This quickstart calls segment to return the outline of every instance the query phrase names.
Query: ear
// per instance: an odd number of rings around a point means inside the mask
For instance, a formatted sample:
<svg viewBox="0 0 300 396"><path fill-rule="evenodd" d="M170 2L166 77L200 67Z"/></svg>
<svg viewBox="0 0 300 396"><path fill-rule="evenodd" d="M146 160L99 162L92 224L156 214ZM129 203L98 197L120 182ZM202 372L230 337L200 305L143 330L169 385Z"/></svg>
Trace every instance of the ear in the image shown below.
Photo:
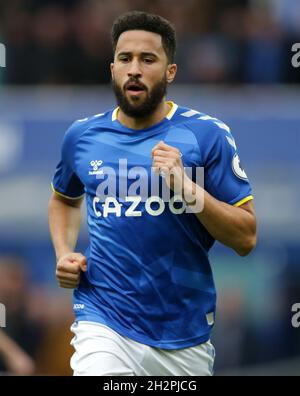
<svg viewBox="0 0 300 396"><path fill-rule="evenodd" d="M175 64L170 64L169 66L168 64L167 73L167 81L169 84L172 83L175 78L177 71L177 65Z"/></svg>
<svg viewBox="0 0 300 396"><path fill-rule="evenodd" d="M114 72L113 71L114 67L114 63L110 63L110 68L112 79L114 78Z"/></svg>

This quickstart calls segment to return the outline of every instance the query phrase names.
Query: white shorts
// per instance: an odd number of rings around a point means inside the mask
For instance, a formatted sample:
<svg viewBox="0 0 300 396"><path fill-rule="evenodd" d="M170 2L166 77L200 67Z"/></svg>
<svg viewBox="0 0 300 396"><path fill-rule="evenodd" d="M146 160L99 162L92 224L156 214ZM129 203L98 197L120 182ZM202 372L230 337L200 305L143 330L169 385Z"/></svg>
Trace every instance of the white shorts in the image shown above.
<svg viewBox="0 0 300 396"><path fill-rule="evenodd" d="M108 327L98 323L81 321L73 323L71 330L75 335L71 342L75 350L71 360L71 367L75 376L212 376L215 352L213 345L209 342L192 347L175 350L168 350L156 348L137 342L129 338L122 336Z"/></svg>

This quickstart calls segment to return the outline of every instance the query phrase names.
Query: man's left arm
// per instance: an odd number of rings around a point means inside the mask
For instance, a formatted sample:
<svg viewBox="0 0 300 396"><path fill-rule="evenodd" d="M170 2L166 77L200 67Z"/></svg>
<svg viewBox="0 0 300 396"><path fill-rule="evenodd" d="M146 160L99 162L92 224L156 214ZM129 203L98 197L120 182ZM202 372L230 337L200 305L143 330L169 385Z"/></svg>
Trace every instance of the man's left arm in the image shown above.
<svg viewBox="0 0 300 396"><path fill-rule="evenodd" d="M186 187L183 191L183 196L187 203L197 200L203 200L203 209L199 212L194 213L207 230L216 240L233 249L241 256L247 256L256 245L256 219L254 207L252 200L245 203L238 207L226 203L218 200L190 180L186 180L184 184Z"/></svg>
<svg viewBox="0 0 300 396"><path fill-rule="evenodd" d="M241 256L246 256L256 246L256 217L253 202L249 201L239 206L235 206L221 201L215 198L200 186L189 179L185 172L181 159L181 155L178 149L168 145L163 142L161 142L152 149L153 167L155 172L163 172L168 185L174 192L179 187L182 196L192 210L196 207L194 213L214 239L233 249ZM196 201L198 204L191 204Z"/></svg>

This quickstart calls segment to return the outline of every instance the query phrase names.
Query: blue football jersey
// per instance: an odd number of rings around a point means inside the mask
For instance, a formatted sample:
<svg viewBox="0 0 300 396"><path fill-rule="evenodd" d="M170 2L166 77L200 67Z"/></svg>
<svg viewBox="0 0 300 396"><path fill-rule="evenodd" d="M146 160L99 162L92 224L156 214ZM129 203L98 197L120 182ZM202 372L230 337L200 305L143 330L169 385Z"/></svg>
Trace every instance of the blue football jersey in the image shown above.
<svg viewBox="0 0 300 396"><path fill-rule="evenodd" d="M90 242L87 252L87 272L82 274L79 287L74 290L74 310L77 321L91 321L105 324L120 334L147 345L167 349L178 349L192 346L208 341L215 320L216 292L208 252L215 241L193 213L187 211L183 202L176 200L170 191L170 201L162 199L164 178L153 173L151 150L160 140L180 150L184 167L192 169L191 179L195 177L193 170L203 168L205 189L214 197L229 204L238 206L253 198L247 176L240 163L235 141L228 126L219 120L193 110L168 102L172 108L169 114L159 123L143 130L128 129L117 120L118 109L113 110L74 122L64 136L61 158L51 185L56 193L76 200L85 194Z"/></svg>

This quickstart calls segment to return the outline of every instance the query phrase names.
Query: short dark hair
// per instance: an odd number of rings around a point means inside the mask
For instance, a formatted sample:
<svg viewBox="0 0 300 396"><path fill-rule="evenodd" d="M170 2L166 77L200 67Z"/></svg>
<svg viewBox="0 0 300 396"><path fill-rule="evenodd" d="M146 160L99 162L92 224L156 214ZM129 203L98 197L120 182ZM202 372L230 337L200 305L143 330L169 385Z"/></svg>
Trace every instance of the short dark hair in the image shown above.
<svg viewBox="0 0 300 396"><path fill-rule="evenodd" d="M167 20L160 16L140 11L130 11L120 16L114 21L111 34L112 42L113 52L115 52L118 40L121 34L127 31L132 30L142 30L159 34L162 38L162 44L167 56L169 63L174 63L174 61L176 50L176 35L174 26Z"/></svg>

